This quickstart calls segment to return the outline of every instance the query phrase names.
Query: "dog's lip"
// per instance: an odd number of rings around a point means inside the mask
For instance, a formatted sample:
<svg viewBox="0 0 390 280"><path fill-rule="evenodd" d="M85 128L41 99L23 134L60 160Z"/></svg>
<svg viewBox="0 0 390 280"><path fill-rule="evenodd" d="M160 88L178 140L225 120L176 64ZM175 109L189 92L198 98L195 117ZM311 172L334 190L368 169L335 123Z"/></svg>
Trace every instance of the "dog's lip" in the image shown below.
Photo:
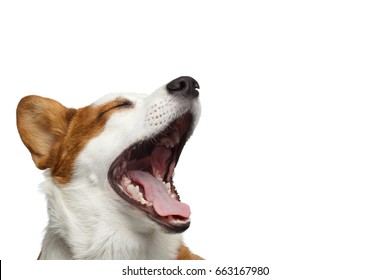
<svg viewBox="0 0 390 280"><path fill-rule="evenodd" d="M184 232L184 231L188 229L191 223L190 219L183 220L173 219L175 218L170 216L162 219L157 220L155 215L153 215L149 214L149 217L153 220L161 225L167 232L178 233Z"/></svg>
<svg viewBox="0 0 390 280"><path fill-rule="evenodd" d="M144 187L142 183L131 180L131 170L142 172L147 172L153 175L159 174L160 179L170 184L171 192L175 200L180 204L180 199L172 180L173 172L183 148L188 139L189 133L193 127L193 117L190 112L186 112L167 126L159 136L155 136L149 140L141 143L137 143L128 148L118 156L109 169L108 178L111 186L116 192L121 197L130 204L147 213L154 221L158 223L170 232L181 232L187 229L190 223L190 211L188 205L172 206L182 210L171 211L172 215L164 209L155 209L151 202L146 200ZM170 137L175 137L169 134L172 133L172 127L176 127L180 134L179 142L172 147L163 149L169 150L169 158L165 157L162 163L151 163L152 153L162 143L158 143L159 139ZM139 192L143 195L142 199L138 197L138 201L134 199L129 191L127 191L127 187L120 183L124 174L128 179L132 181L132 186L137 185L139 188ZM119 170L120 174L116 174L119 166L126 165L130 164L130 169L125 168L124 172ZM158 171L152 170L160 164L164 167L157 167Z"/></svg>
<svg viewBox="0 0 390 280"><path fill-rule="evenodd" d="M158 215L153 207L149 207L142 205L138 203L122 190L120 187L112 185L117 194L130 204L134 206L141 211L147 214L149 218L157 223L163 227L166 232L171 233L179 233L183 232L189 228L191 222L190 218L183 219L183 217L179 218L171 216L162 217Z"/></svg>

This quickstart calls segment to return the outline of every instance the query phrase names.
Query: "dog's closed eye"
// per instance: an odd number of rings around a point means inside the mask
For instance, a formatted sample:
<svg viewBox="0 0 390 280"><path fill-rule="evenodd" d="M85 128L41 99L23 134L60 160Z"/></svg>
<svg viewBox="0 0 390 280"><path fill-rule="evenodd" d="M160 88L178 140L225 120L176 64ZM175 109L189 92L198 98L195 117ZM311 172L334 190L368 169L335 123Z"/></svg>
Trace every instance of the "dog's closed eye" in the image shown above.
<svg viewBox="0 0 390 280"><path fill-rule="evenodd" d="M132 107L133 105L133 104L130 100L124 99L126 100L123 100L111 108L112 109L118 108L121 107Z"/></svg>
<svg viewBox="0 0 390 280"><path fill-rule="evenodd" d="M113 110L117 109L128 108L132 108L134 105L134 103L127 99L120 99L110 104L110 106L105 106L102 111L98 114L97 119L98 120L99 120L107 113Z"/></svg>

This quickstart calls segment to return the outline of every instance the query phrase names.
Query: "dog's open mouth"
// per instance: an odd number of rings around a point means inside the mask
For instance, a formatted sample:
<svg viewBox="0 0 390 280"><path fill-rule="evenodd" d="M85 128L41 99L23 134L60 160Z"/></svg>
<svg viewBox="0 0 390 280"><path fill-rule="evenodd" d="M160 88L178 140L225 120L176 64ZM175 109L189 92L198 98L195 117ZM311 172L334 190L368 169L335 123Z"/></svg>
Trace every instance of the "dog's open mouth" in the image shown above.
<svg viewBox="0 0 390 280"><path fill-rule="evenodd" d="M192 126L193 116L188 112L183 115L171 123L163 132L152 138L133 145L128 148L114 161L109 170L108 177L110 183L114 190L124 199L131 204L144 211L155 221L171 232L183 232L190 226L190 209L188 205L180 202L180 198L173 183L173 177L174 169L177 163L182 150L188 138L188 134Z"/></svg>

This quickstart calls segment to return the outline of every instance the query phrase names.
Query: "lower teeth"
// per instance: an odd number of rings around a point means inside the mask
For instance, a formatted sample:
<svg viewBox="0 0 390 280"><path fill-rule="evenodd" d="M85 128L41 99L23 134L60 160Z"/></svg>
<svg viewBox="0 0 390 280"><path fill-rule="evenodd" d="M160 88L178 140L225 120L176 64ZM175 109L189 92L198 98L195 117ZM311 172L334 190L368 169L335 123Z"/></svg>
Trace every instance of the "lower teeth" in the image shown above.
<svg viewBox="0 0 390 280"><path fill-rule="evenodd" d="M123 184L126 188L127 193L135 200L143 205L152 206L152 203L151 203L146 200L145 199L142 194L139 190L139 187L132 184L130 180L126 177L124 177L122 182Z"/></svg>
<svg viewBox="0 0 390 280"><path fill-rule="evenodd" d="M150 206L153 204L144 199L144 198L141 192L139 192L139 187L134 185L130 184L127 188L128 193L130 193L133 199L139 202L144 205Z"/></svg>
<svg viewBox="0 0 390 280"><path fill-rule="evenodd" d="M145 199L142 194L139 190L139 186L134 185L132 184L130 179L125 176L122 179L122 183L125 188L126 186L126 191L129 195L130 193L131 198L140 203L143 205L152 206L153 204ZM172 193L172 187L170 182L163 182L161 178L157 177L157 178L165 184L166 190L171 196L172 198L176 198L174 193Z"/></svg>

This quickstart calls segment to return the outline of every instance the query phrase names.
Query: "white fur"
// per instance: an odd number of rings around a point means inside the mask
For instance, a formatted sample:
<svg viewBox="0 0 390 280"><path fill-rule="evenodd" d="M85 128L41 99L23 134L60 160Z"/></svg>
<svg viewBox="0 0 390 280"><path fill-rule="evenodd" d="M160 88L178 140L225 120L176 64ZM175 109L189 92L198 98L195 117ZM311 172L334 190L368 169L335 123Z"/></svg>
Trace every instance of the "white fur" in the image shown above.
<svg viewBox="0 0 390 280"><path fill-rule="evenodd" d="M101 133L94 138L86 145L78 156L74 168L74 175L70 183L65 186L58 186L50 176L49 172L45 173L46 180L42 183L42 187L47 196L49 220L42 248L41 259L174 259L182 240L181 234L167 234L143 212L129 204L116 194L109 184L107 176L110 165L122 151L131 145L139 141L156 135L164 129L166 125L185 112L191 109L197 122L200 112L200 106L197 99L185 99L171 95L162 87L149 96L137 94L115 94L107 95L96 102L91 106L98 106L119 97L125 97L134 103L134 107L118 110L110 117Z"/></svg>

